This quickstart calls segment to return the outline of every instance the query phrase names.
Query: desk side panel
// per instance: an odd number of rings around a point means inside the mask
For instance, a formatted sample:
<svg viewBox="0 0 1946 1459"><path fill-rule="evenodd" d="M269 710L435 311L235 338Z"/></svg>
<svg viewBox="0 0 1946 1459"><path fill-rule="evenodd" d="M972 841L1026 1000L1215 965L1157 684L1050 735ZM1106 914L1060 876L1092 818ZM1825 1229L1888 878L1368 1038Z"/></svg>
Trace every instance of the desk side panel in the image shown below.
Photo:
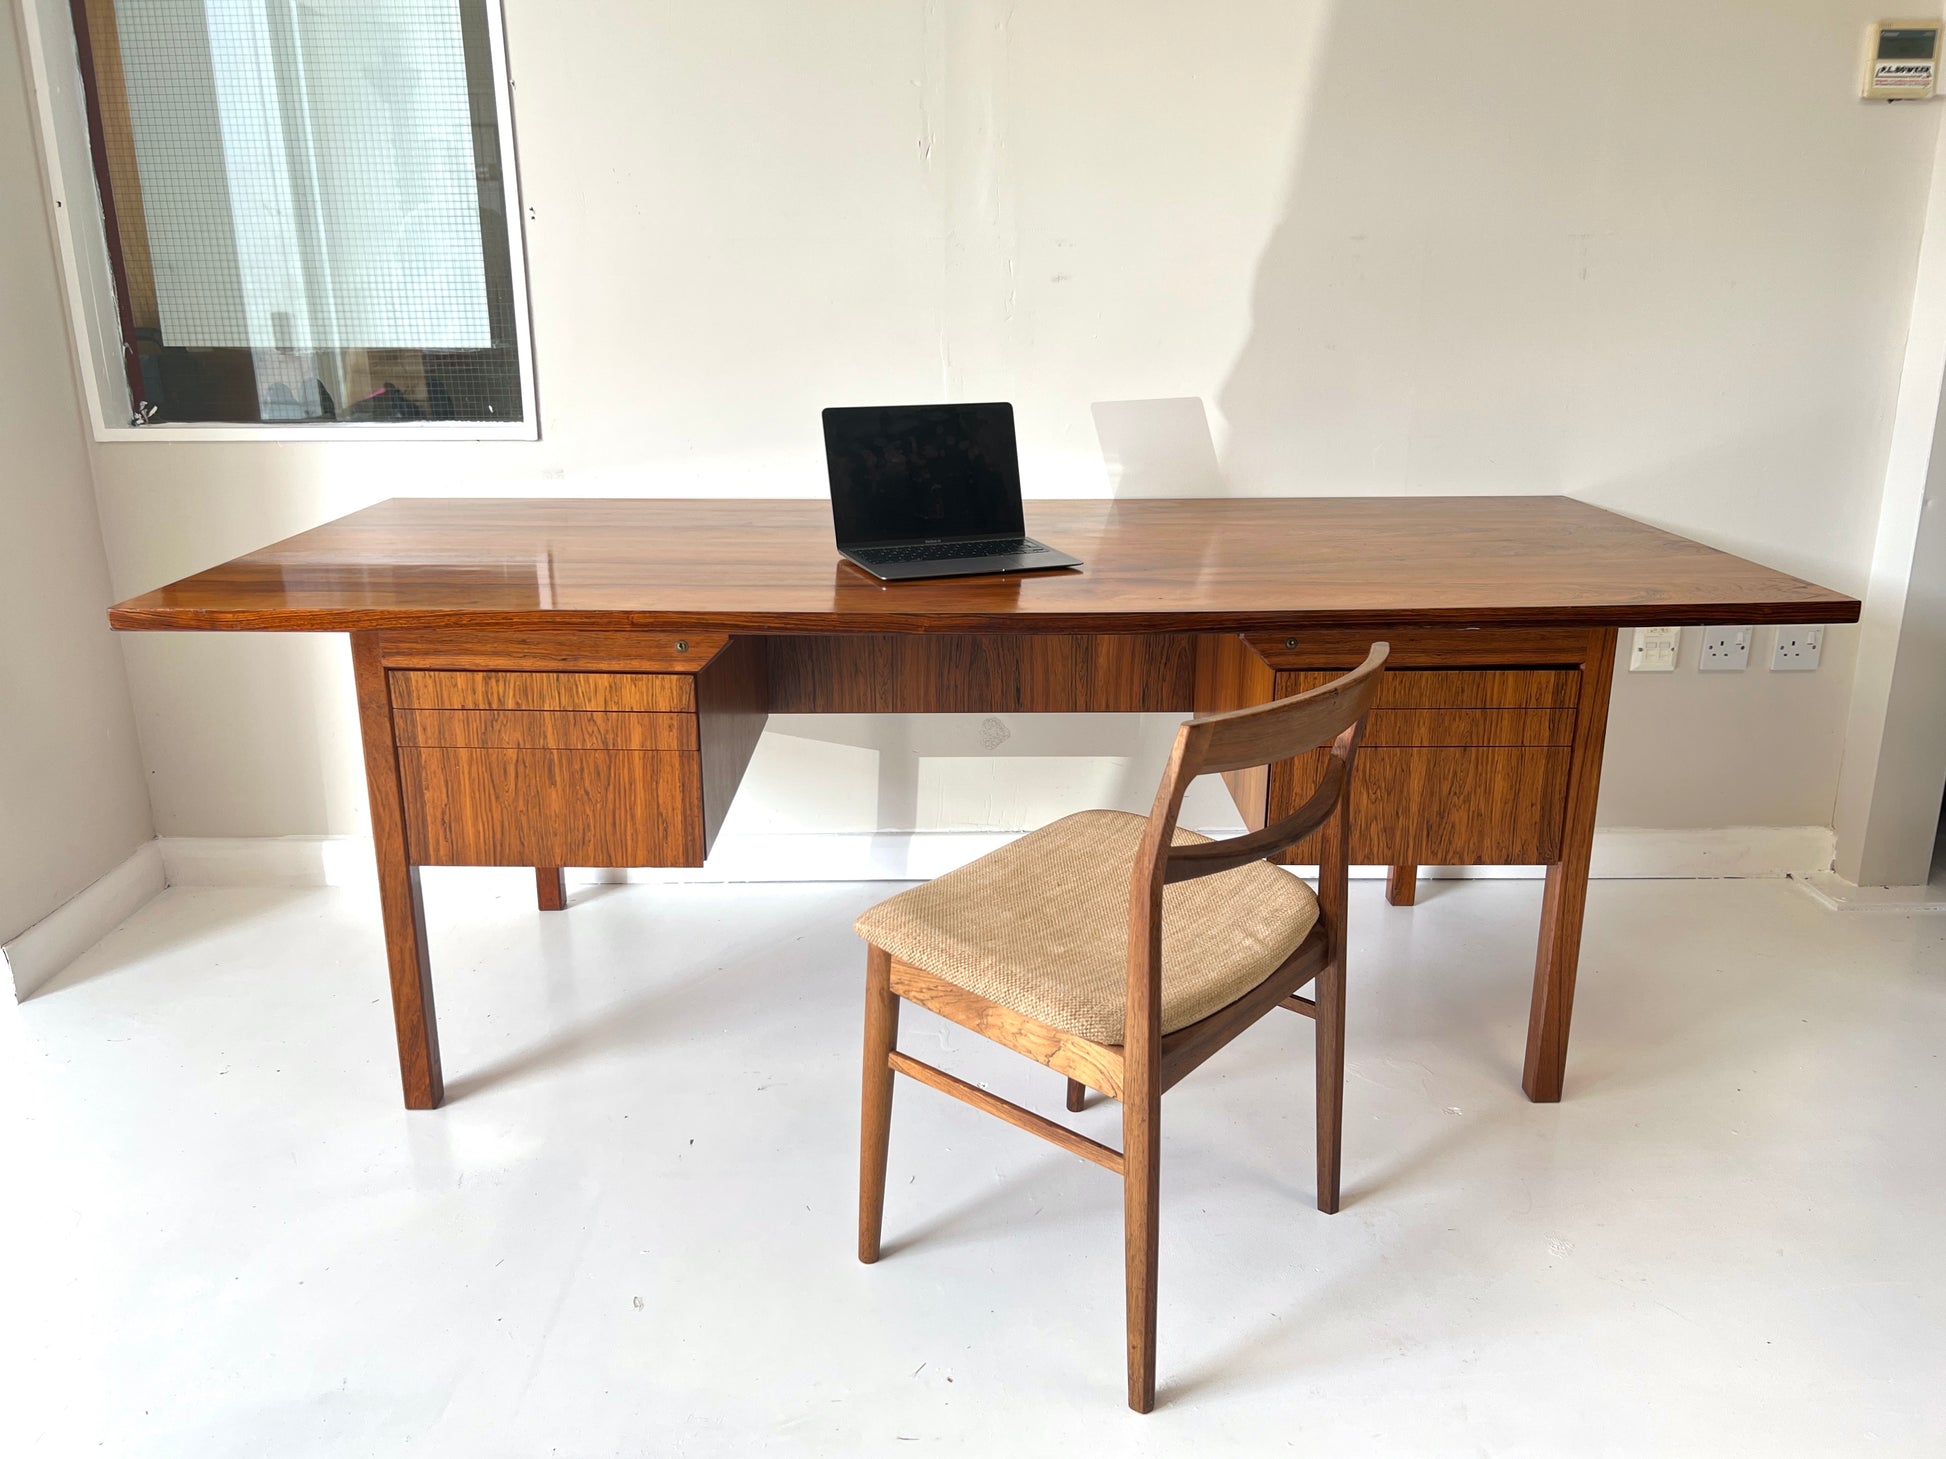
<svg viewBox="0 0 1946 1459"><path fill-rule="evenodd" d="M762 639L742 637L734 639L695 676L696 726L701 751L703 840L705 852L713 845L769 716L769 659Z"/></svg>
<svg viewBox="0 0 1946 1459"><path fill-rule="evenodd" d="M1270 702L1276 695L1276 673L1260 652L1239 634L1218 634L1199 637L1196 650L1194 711L1199 716L1233 711ZM1270 766L1257 766L1224 773L1222 777L1248 831L1261 830L1267 823Z"/></svg>

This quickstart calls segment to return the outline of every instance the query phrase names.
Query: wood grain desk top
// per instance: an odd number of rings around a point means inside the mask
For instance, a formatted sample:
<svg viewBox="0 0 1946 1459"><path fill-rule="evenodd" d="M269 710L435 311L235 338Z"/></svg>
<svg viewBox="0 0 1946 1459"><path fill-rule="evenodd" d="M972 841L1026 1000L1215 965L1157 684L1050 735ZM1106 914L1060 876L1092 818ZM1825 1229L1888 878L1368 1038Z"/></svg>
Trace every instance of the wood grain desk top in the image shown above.
<svg viewBox="0 0 1946 1459"><path fill-rule="evenodd" d="M114 628L147 630L348 631L396 628L625 628L793 632L1158 632L1370 625L1593 625L1856 621L1861 605L1848 596L1565 497L1272 498L1027 502L1028 532L1085 560L1081 571L881 584L835 557L828 504L820 500L534 499L393 499L119 604L109 614Z"/></svg>

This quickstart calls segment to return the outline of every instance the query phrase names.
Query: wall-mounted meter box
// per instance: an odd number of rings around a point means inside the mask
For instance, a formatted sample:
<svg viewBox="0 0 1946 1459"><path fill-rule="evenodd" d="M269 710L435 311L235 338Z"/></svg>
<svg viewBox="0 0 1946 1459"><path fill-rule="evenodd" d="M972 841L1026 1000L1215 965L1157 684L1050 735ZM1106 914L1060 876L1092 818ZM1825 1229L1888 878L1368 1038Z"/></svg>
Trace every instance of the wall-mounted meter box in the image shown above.
<svg viewBox="0 0 1946 1459"><path fill-rule="evenodd" d="M1937 20L1885 21L1872 26L1868 36L1862 95L1867 99L1891 100L1926 99L1934 95L1939 59L1942 22Z"/></svg>

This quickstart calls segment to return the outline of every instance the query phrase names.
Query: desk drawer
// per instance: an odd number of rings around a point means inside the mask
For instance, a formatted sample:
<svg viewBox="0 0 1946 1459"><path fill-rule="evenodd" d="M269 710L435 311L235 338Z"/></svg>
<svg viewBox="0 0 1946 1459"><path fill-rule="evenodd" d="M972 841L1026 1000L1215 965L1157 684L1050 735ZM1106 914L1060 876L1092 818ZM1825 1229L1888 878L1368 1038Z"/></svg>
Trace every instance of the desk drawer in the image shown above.
<svg viewBox="0 0 1946 1459"><path fill-rule="evenodd" d="M1366 747L1441 747L1564 746L1572 744L1580 675L1577 670L1545 669L1427 670L1387 670L1367 722ZM1323 686L1337 676L1335 671L1279 672L1276 691L1279 697Z"/></svg>
<svg viewBox="0 0 1946 1459"><path fill-rule="evenodd" d="M597 711L606 712L693 713L696 709L695 675L516 671L392 670L388 678L394 709L433 710Z"/></svg>
<svg viewBox="0 0 1946 1459"><path fill-rule="evenodd" d="M390 674L408 842L415 862L434 865L701 865L704 853L701 753L695 700L692 676L653 674L408 670Z"/></svg>
<svg viewBox="0 0 1946 1459"><path fill-rule="evenodd" d="M1368 719L1351 792L1351 860L1357 864L1409 865L1528 864L1554 862L1561 855L1582 688L1582 668L1566 666L1592 647L1586 633L1413 631L1396 634L1395 657L1407 666L1386 669ZM1225 712L1325 686L1363 658L1371 640L1385 635L1337 631L1276 637L1209 637L1199 649L1197 712ZM1270 767L1225 775L1245 825L1253 830L1293 814L1316 789L1329 751L1322 750ZM1316 839L1293 848L1286 859L1300 864L1317 861ZM1459 656L1477 650L1484 662Z"/></svg>
<svg viewBox="0 0 1946 1459"><path fill-rule="evenodd" d="M1534 710L1571 709L1578 703L1580 679L1579 669L1478 669L1452 670L1388 669L1381 679L1375 709L1409 709ZM1279 672L1276 687L1280 697L1324 686L1341 676L1342 670Z"/></svg>
<svg viewBox="0 0 1946 1459"><path fill-rule="evenodd" d="M1573 741L1575 713L1572 709L1476 709L1374 708L1368 715L1363 747L1447 747L1568 746Z"/></svg>
<svg viewBox="0 0 1946 1459"><path fill-rule="evenodd" d="M645 713L557 710L473 710L403 709L395 711L396 742L402 746L446 748L549 748L585 750L695 751L699 749L698 717L680 713Z"/></svg>
<svg viewBox="0 0 1946 1459"><path fill-rule="evenodd" d="M1578 669L1389 669L1382 679L1353 777L1351 859L1355 864L1420 865L1527 864L1551 862L1559 856L1580 682ZM1279 767L1271 775L1270 804L1284 814L1303 801L1322 774L1325 751ZM1286 671L1276 674L1277 698L1316 687L1337 677L1334 671ZM1316 860L1315 845L1295 847L1289 859L1302 863Z"/></svg>
<svg viewBox="0 0 1946 1459"><path fill-rule="evenodd" d="M583 866L697 866L703 863L705 845L701 756L695 752L547 748L402 746L398 758L409 848L414 863L432 865Z"/></svg>
<svg viewBox="0 0 1946 1459"><path fill-rule="evenodd" d="M1350 861L1366 865L1473 865L1549 863L1559 858L1572 750L1568 746L1459 748L1371 746L1360 751L1354 769ZM1327 752L1317 752L1273 769L1271 791L1272 806L1296 808L1319 781ZM1317 861L1315 844L1303 843L1286 858L1301 865Z"/></svg>
<svg viewBox="0 0 1946 1459"><path fill-rule="evenodd" d="M387 672L409 854L417 865L700 866L720 826L767 717L766 661L761 640L718 640L690 674L551 668L462 669L426 666L434 651L469 652L464 645L412 644L415 663ZM553 643L555 662L574 645Z"/></svg>

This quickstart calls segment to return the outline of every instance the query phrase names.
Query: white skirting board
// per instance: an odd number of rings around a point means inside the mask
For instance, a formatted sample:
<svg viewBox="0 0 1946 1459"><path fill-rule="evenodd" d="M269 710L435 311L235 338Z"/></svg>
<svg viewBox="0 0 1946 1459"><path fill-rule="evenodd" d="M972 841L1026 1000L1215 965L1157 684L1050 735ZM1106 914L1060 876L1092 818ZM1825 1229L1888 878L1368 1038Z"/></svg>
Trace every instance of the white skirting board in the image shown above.
<svg viewBox="0 0 1946 1459"><path fill-rule="evenodd" d="M1012 833L966 832L724 834L705 868L636 870L568 869L570 882L722 882L919 880L939 875L1014 839ZM1801 876L1833 865L1834 832L1823 827L1753 827L1707 830L1597 829L1590 874L1598 878L1731 878ZM370 882L374 878L370 841L355 837L287 837L283 838L165 838L158 842L170 885L344 885ZM1421 874L1432 879L1539 877L1540 867L1424 867ZM1384 867L1355 868L1353 876L1382 877ZM1209 835L1237 834L1239 827L1209 827Z"/></svg>
<svg viewBox="0 0 1946 1459"><path fill-rule="evenodd" d="M368 837L163 838L138 848L124 863L2 947L0 957L16 1001L27 997L166 886L310 886L371 885L375 879L372 847ZM570 883L661 882L912 881L937 876L1014 839L1012 833L968 832L724 835L705 869L629 870L569 868ZM1708 830L1597 829L1590 874L1599 879L1802 877L1828 872L1833 862L1834 832L1822 827L1757 827ZM1422 867L1421 875L1431 879L1538 878L1540 867L1509 867ZM519 871L440 868L433 877L526 876ZM1363 879L1381 877L1384 867L1359 867L1352 874ZM1212 835L1236 835L1240 827L1203 827Z"/></svg>
<svg viewBox="0 0 1946 1459"><path fill-rule="evenodd" d="M1846 880L1834 871L1822 871L1809 874L1801 883L1808 893L1827 908L1848 912L1869 912L1946 914L1946 879L1938 876L1928 885L1913 887L1862 887Z"/></svg>
<svg viewBox="0 0 1946 1459"><path fill-rule="evenodd" d="M8 981L8 990L16 1002L28 997L168 885L159 842L150 842L139 847L119 865L0 948L0 962Z"/></svg>
<svg viewBox="0 0 1946 1459"><path fill-rule="evenodd" d="M1800 877L1832 867L1835 857L1835 832L1829 827L1803 826L1795 827L1741 827L1679 830L1596 827L1591 859L1591 877L1605 879L1737 879L1759 877Z"/></svg>
<svg viewBox="0 0 1946 1459"><path fill-rule="evenodd" d="M157 843L169 886L332 886L376 883L373 844L367 836L289 836L285 837L161 837Z"/></svg>

